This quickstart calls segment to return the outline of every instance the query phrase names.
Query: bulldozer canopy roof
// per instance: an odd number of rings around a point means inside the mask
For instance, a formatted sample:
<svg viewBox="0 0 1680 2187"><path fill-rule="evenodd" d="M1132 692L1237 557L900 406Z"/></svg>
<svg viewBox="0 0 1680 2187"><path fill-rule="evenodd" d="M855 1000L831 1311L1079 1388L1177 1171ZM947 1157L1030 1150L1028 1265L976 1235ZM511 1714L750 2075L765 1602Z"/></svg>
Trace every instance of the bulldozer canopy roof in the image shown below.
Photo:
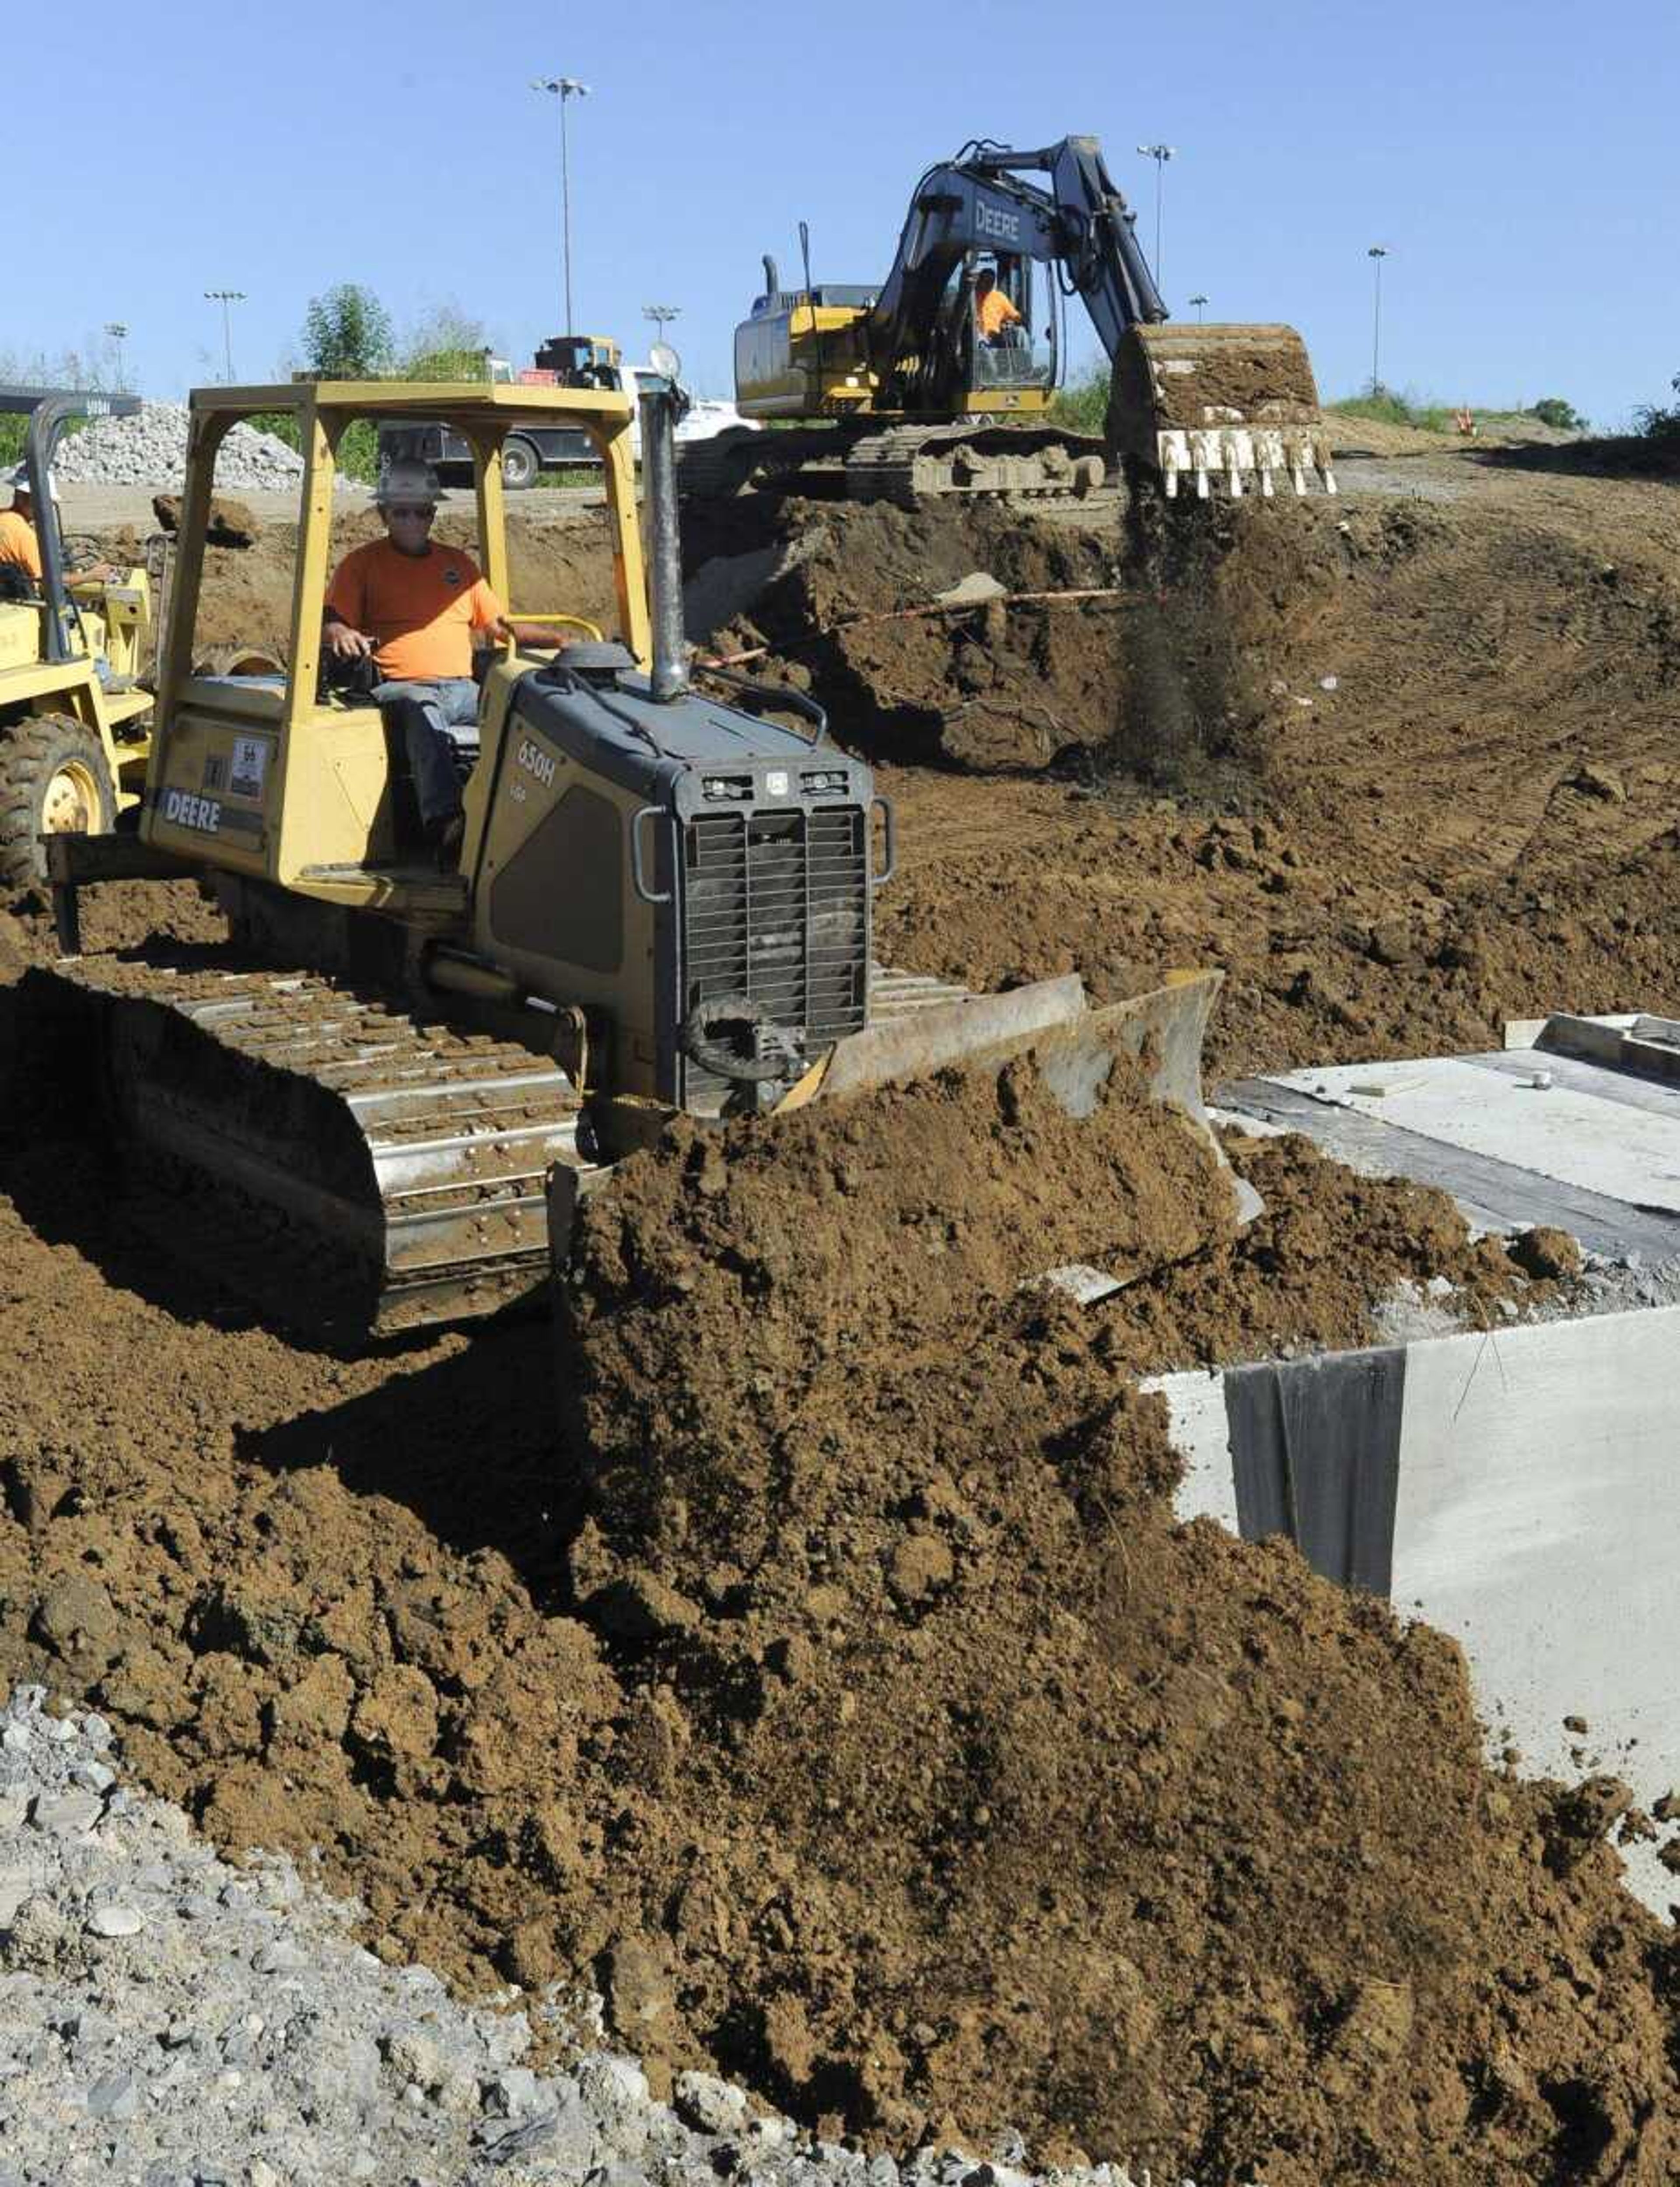
<svg viewBox="0 0 1680 2187"><path fill-rule="evenodd" d="M268 385L219 386L192 390L188 402L194 414L240 417L267 411L289 411L303 417L312 409L343 410L360 417L436 419L469 424L499 419L537 422L550 417L572 424L590 417L607 423L627 420L632 409L632 399L620 391L474 381L322 380Z"/></svg>

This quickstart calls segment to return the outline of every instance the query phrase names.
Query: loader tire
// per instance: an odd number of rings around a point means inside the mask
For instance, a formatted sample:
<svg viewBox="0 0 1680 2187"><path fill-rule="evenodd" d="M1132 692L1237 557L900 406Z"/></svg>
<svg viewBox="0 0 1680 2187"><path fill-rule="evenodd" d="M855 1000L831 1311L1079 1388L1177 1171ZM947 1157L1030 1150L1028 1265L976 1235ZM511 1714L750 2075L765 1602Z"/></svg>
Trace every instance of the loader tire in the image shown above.
<svg viewBox="0 0 1680 2187"><path fill-rule="evenodd" d="M48 887L46 860L40 837L56 832L107 834L116 825L117 800L112 773L99 736L75 717L63 715L31 715L0 728L0 893L8 899Z"/></svg>

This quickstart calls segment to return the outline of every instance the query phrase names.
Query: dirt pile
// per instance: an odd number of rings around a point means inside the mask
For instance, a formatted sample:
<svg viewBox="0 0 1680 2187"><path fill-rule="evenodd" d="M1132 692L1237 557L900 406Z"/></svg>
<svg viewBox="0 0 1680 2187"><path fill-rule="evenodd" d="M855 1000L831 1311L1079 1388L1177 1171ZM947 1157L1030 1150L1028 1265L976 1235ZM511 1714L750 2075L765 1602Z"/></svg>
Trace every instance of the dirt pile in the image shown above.
<svg viewBox="0 0 1680 2187"><path fill-rule="evenodd" d="M228 1844L316 1845L368 1901L382 1953L422 1955L468 1982L593 1980L620 2036L659 2066L709 2059L811 2117L898 2140L1018 2128L1041 2156L1070 2148L1291 2187L1342 2165L1421 2178L1461 2161L1492 2182L1664 2162L1667 1954L1659 1927L1619 1895L1603 1834L1617 1806L1484 1776L1452 1650L1313 1581L1293 1556L1172 1525L1161 1416L1132 1391L1137 1371L1217 1349L1363 1334L1361 1298L1440 1273L1471 1296L1526 1295L1524 1279L1434 1195L1353 1179L1289 1142L1239 1148L1269 1208L1252 1228L1084 1311L1020 1281L1054 1259L1138 1262L1194 1245L1215 1177L1193 1138L1117 1094L1082 1139L1017 1071L978 1090L952 1081L717 1144L681 1126L587 1206L563 1374L575 1442L556 1456L547 1329L517 1324L350 1362L289 1349L127 1231L121 1197L38 1112L5 1143L0 1329L11 1397L0 1431L0 1665L98 1700L146 1778ZM19 955L44 946L28 919L10 930Z"/></svg>
<svg viewBox="0 0 1680 2187"><path fill-rule="evenodd" d="M1142 489L1096 516L1037 515L987 504L907 512L888 506L756 500L725 505L695 526L689 564L761 555L772 571L748 610L712 636L710 650L727 659L739 653L814 692L842 740L884 759L949 763L981 773L1037 773L1058 765L1088 779L1123 769L1143 782L1207 790L1234 767L1245 781L1263 766L1272 683L1331 609L1353 558L1335 509L1323 504L1167 502ZM977 597L942 610L936 603L968 580Z"/></svg>
<svg viewBox="0 0 1680 2187"><path fill-rule="evenodd" d="M1193 1300L1214 1324L1261 1268L1295 1269L1306 1222L1346 1243L1348 1208L1324 1165L1249 1244L1087 1313L984 1279L906 1222L906 1185L882 1180L874 1134L819 1117L728 1166L687 1132L587 1208L567 1333L576 1438L596 1488L595 1510L570 1553L579 1602L652 1714L642 1751L728 1808L729 1849L705 1869L649 1878L643 1921L666 1928L655 1985L662 2013L728 2032L737 2061L782 2100L900 2135L1009 2120L1041 2147L1134 2156L1203 2179L1445 2176L1454 2162L1514 2180L1587 2146L1657 2176L1667 2144L1667 1968L1660 1927L1616 1898L1604 1847L1561 1840L1558 1793L1484 1777L1457 1653L1438 1638L1313 1580L1288 1551L1245 1551L1209 1526L1175 1526L1160 1413L1130 1386L1153 1310L1180 1330ZM1479 1273L1447 1203L1418 1193L1364 1231L1367 1251L1446 1258ZM969 1106L959 1137L973 1162L1004 1127ZM924 1125L953 1113L932 1091L904 1098ZM1255 1166L1279 1185L1300 1155L1273 1148ZM1560 1954L1584 1989L1554 1987Z"/></svg>

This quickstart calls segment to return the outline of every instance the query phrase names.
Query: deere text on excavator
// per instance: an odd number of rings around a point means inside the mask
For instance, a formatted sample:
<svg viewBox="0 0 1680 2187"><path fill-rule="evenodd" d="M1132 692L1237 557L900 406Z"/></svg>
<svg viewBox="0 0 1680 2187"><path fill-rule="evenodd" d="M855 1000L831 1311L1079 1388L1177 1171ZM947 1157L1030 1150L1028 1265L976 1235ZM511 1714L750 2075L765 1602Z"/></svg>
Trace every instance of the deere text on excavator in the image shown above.
<svg viewBox="0 0 1680 2187"><path fill-rule="evenodd" d="M976 141L925 172L916 186L892 266L879 285L821 285L785 290L773 257L765 256L766 289L734 335L735 400L744 416L760 422L807 421L809 430L723 434L683 453L684 492L694 497L733 492L750 482L842 464L848 497L913 506L931 495L1085 496L1104 481L1106 456L1115 453L1157 477L1171 496L1188 479L1196 492L1273 493L1280 477L1303 495L1316 479L1335 490L1312 368L1300 335L1284 325L1172 325L1133 233L1133 215L1109 176L1096 138L1073 136L1037 151ZM1077 435L1047 421L1066 362L1061 298L1082 297L1113 368L1104 440Z"/></svg>
<svg viewBox="0 0 1680 2187"><path fill-rule="evenodd" d="M1199 1084L1201 1036L1218 973L1170 977L1149 993L1093 1008L1076 975L988 997L873 962L872 900L893 867L893 820L866 767L829 740L821 710L803 693L728 677L708 696L691 681L683 633L675 486L676 360L666 381L643 394L643 446L654 585L646 591L630 448L631 402L620 391L476 384L318 382L194 391L176 575L138 834L53 837L49 848L62 961L27 975L42 1044L68 1044L72 1082L93 1086L124 1176L175 1244L286 1319L344 1340L485 1313L544 1282L577 1195L677 1114L774 1118L778 1110L956 1065L995 1069L1025 1054L1073 1114L1089 1113L1124 1054L1143 1059L1155 1094L1207 1144ZM555 419L588 432L604 466L619 625L541 654L493 651L481 680L479 759L464 789L465 835L443 871L419 841L402 740L374 705L320 677L336 446L356 419L442 418L474 450L483 573L503 604L510 600L500 455L510 431ZM295 419L305 460L288 665L283 674L205 674L194 646L216 448L236 419L278 409ZM81 956L77 893L90 884L148 875L194 877L227 914L228 947Z"/></svg>

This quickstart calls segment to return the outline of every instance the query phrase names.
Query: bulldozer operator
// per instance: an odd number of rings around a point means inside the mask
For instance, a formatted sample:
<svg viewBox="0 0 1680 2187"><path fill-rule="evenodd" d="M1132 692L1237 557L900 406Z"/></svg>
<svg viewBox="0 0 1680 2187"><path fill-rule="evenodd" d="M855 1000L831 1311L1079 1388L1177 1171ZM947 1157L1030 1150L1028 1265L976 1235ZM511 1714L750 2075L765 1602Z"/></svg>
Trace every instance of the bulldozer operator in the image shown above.
<svg viewBox="0 0 1680 2187"><path fill-rule="evenodd" d="M552 647L566 641L545 627L514 622L467 554L432 542L430 535L439 498L437 475L424 462L403 458L387 465L375 498L387 534L346 554L327 589L323 644L340 662L370 661L378 678L366 694L402 732L426 841L445 863L458 852L464 826L458 752L476 760L479 690L472 673L474 638Z"/></svg>

